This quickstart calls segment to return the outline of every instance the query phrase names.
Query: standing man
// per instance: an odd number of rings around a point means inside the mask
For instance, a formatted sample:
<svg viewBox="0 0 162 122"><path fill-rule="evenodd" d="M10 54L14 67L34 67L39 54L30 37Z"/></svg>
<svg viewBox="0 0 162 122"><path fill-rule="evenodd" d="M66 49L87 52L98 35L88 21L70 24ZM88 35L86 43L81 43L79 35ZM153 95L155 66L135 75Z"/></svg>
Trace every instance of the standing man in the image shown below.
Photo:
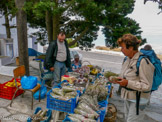
<svg viewBox="0 0 162 122"><path fill-rule="evenodd" d="M65 39L66 37L64 32L60 32L57 37L57 40L50 42L49 46L46 53L46 56L44 64L45 64L45 68L50 70L50 71L54 72L54 81L53 86L57 85L61 80L61 76L64 75L65 75L66 71L66 67L71 67L70 52L69 50L67 41Z"/></svg>

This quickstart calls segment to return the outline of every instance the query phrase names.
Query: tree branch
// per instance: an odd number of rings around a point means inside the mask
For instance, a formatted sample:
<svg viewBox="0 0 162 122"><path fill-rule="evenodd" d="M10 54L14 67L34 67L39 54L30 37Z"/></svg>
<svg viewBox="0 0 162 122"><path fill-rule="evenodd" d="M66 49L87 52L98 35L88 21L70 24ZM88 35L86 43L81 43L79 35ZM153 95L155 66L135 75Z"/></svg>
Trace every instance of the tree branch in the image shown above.
<svg viewBox="0 0 162 122"><path fill-rule="evenodd" d="M78 40L80 40L89 29L87 26L83 32L82 30L82 32L76 39L69 43L69 46L71 46L75 44Z"/></svg>
<svg viewBox="0 0 162 122"><path fill-rule="evenodd" d="M108 29L114 30L111 26L107 25L105 25L106 28L110 28Z"/></svg>
<svg viewBox="0 0 162 122"><path fill-rule="evenodd" d="M60 24L59 27L68 25L72 25L76 22L84 22L86 21L76 20L71 20L65 24Z"/></svg>
<svg viewBox="0 0 162 122"><path fill-rule="evenodd" d="M69 38L73 36L76 32L80 30L80 28L78 28L65 36L68 38Z"/></svg>
<svg viewBox="0 0 162 122"><path fill-rule="evenodd" d="M65 3L68 5L63 7L65 7L65 11L66 10L76 1L74 0L70 0L72 1L64 1L66 2L63 1L56 1L60 4L61 2L64 6Z"/></svg>
<svg viewBox="0 0 162 122"><path fill-rule="evenodd" d="M11 28L17 28L17 26L15 25L11 26L9 27Z"/></svg>

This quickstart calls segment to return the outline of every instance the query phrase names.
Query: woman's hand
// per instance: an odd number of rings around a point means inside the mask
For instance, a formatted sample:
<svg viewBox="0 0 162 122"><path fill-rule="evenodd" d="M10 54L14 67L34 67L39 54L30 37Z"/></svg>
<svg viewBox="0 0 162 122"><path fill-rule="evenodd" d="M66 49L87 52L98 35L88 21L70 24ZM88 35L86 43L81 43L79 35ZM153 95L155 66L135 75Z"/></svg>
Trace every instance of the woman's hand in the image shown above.
<svg viewBox="0 0 162 122"><path fill-rule="evenodd" d="M117 83L121 86L125 86L123 87L127 86L128 82L128 80L121 78L117 78L119 79L115 82Z"/></svg>

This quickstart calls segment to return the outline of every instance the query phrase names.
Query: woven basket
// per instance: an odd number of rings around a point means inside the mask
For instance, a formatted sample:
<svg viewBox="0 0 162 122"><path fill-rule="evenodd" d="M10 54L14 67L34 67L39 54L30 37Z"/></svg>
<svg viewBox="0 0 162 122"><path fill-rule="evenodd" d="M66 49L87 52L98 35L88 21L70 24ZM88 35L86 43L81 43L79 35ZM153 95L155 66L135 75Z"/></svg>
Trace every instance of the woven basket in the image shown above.
<svg viewBox="0 0 162 122"><path fill-rule="evenodd" d="M85 60L82 62L83 67L85 65L91 65L91 63L89 61Z"/></svg>
<svg viewBox="0 0 162 122"><path fill-rule="evenodd" d="M107 109L107 113L105 117L104 122L115 122L117 117L117 109L115 105L111 103L109 103Z"/></svg>
<svg viewBox="0 0 162 122"><path fill-rule="evenodd" d="M113 88L115 87L111 86L111 88L109 98L112 98L113 94Z"/></svg>

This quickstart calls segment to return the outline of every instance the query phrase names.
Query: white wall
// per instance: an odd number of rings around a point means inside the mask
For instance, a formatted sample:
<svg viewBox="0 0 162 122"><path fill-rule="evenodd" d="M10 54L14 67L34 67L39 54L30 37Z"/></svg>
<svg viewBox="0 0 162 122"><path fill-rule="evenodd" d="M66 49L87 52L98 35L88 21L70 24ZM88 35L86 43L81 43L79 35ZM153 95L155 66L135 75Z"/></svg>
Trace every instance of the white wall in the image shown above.
<svg viewBox="0 0 162 122"><path fill-rule="evenodd" d="M32 48L32 38L28 38L28 48Z"/></svg>
<svg viewBox="0 0 162 122"><path fill-rule="evenodd" d="M18 55L18 47L17 34L17 30L18 29L14 28L12 29L11 30L11 38L13 38L13 42L14 52L14 57L17 57ZM5 26L3 26L1 25L5 23L5 20L3 16L1 19L0 17L0 38L3 37L1 38L6 38L6 30ZM40 29L33 29L28 27L28 31L27 29L28 35L28 46L29 48L33 48L34 46L32 40L32 38L29 38L29 35L34 32L38 31ZM38 47L35 47L37 51L44 53L43 52L43 45L42 47L39 43L37 46ZM10 21L10 25L16 25L16 17L11 20L13 21Z"/></svg>
<svg viewBox="0 0 162 122"><path fill-rule="evenodd" d="M17 29L16 28L12 28L11 31L11 37L13 40L14 53L14 57L17 57L18 55L18 49L17 36ZM5 23L5 20L3 16L1 19L0 17L0 34L5 35L5 37L3 35L3 38L7 38L6 37L6 30L5 26L1 25ZM9 22L11 26L12 25L16 25L16 18L13 18L12 21Z"/></svg>
<svg viewBox="0 0 162 122"><path fill-rule="evenodd" d="M1 25L5 23L5 20L3 16L1 19L0 17L0 34L6 34L5 30L5 26L3 26Z"/></svg>
<svg viewBox="0 0 162 122"><path fill-rule="evenodd" d="M38 52L44 53L43 52L43 46L41 46L38 42Z"/></svg>
<svg viewBox="0 0 162 122"><path fill-rule="evenodd" d="M13 38L14 50L14 57L17 57L18 55L18 47L17 34L17 29L15 28L13 29L11 29L11 37ZM16 18L13 18L11 23L16 25Z"/></svg>

